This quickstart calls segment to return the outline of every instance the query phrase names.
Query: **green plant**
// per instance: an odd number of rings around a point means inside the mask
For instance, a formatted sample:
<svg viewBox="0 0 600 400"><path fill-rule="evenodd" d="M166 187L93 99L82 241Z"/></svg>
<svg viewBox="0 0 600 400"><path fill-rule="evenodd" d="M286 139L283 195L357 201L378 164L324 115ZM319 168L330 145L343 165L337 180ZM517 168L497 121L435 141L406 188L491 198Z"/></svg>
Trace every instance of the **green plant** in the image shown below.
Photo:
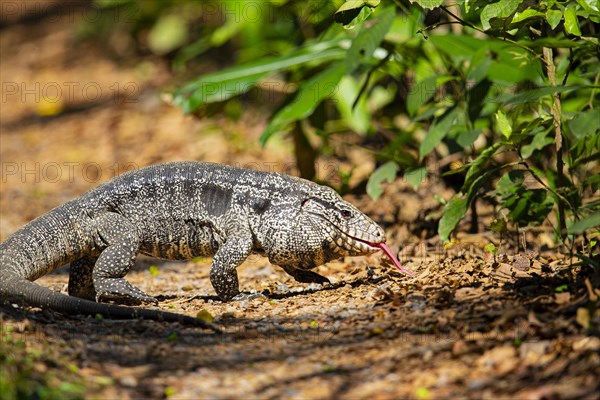
<svg viewBox="0 0 600 400"><path fill-rule="evenodd" d="M325 144L331 135L353 132L364 137L385 132L386 146L373 149L383 165L372 175L367 187L373 198L381 194L380 183L402 172L427 170L429 174L437 174L436 162L444 154L461 153L464 165L444 173L462 177L458 193L446 202L438 233L445 243L470 210L475 222L477 209L475 202L483 196L508 211L507 220L517 226L541 224L553 213L556 238L565 241L600 225L600 201L592 200L600 185L597 170L600 147L598 101L600 77L598 30L600 13L596 2L583 0L530 2L515 0L491 2L465 0L452 7L443 6L441 1L422 1L410 7L401 2L347 1L327 18L303 20L311 34L298 38L278 54L259 58L194 79L175 93L174 102L189 114L211 103L222 102L252 90L260 90L268 78L283 81L295 88L272 114L260 141L265 145L273 135L292 132L296 145L309 142L306 137L316 132ZM308 144L302 152L319 152ZM277 8L295 1L270 5Z"/></svg>
<svg viewBox="0 0 600 400"><path fill-rule="evenodd" d="M26 341L18 338L12 326L3 324L0 328L1 332L0 343L0 399L22 399L26 398L49 399L74 399L83 398L85 390L85 382L79 374L76 366L72 364L67 364L55 354L27 345Z"/></svg>

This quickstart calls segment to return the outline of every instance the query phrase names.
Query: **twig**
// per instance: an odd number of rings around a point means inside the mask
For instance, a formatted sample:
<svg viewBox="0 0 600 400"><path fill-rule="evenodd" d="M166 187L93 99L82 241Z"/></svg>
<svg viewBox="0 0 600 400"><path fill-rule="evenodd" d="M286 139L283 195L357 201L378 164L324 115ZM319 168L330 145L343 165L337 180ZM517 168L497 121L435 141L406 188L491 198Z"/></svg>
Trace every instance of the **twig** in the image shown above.
<svg viewBox="0 0 600 400"><path fill-rule="evenodd" d="M358 103L362 95L366 90L371 77L375 70L379 69L382 66L389 60L392 54L393 53L389 50L387 54L382 60L381 58L380 62L368 71L366 78L358 93L358 94L352 105L351 109L354 110Z"/></svg>

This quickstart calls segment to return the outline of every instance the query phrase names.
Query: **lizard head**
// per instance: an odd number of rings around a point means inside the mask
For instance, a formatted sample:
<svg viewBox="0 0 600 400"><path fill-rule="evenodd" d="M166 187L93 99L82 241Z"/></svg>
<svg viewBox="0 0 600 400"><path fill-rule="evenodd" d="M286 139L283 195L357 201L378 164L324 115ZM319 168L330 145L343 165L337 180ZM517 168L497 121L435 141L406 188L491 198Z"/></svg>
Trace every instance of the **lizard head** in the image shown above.
<svg viewBox="0 0 600 400"><path fill-rule="evenodd" d="M323 238L323 244L339 256L347 256L366 255L382 249L401 272L411 275L414 273L403 267L396 259L385 243L386 239L385 232L380 226L350 203L344 200L331 188L316 185L309 195L301 200L301 213L310 226L320 227L319 231Z"/></svg>
<svg viewBox="0 0 600 400"><path fill-rule="evenodd" d="M349 255L353 256L369 254L379 250L378 244L386 242L385 233L381 227L351 204L345 201L334 191L328 188L318 188L322 190L315 191L301 201L301 212L305 219L310 221L310 225L318 227L329 248L334 250L342 256Z"/></svg>
<svg viewBox="0 0 600 400"><path fill-rule="evenodd" d="M385 243L386 239L384 230L376 223L350 203L344 200L333 189L294 177L294 184L301 189L292 193L286 192L284 196L254 201L253 212L250 219L256 246L260 248L273 264L291 268L310 269L327 262L345 256L367 255L382 250L401 272L412 275L412 271L408 270L401 266Z"/></svg>

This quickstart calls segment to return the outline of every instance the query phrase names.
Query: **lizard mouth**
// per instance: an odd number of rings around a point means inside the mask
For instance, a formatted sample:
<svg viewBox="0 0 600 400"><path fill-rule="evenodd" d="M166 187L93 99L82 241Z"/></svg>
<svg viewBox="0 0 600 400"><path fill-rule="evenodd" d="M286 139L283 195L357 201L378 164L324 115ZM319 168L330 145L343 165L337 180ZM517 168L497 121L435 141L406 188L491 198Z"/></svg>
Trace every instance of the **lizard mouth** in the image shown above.
<svg viewBox="0 0 600 400"><path fill-rule="evenodd" d="M416 274L409 269L408 269L401 265L387 245L384 242L376 243L367 242L357 238L353 238L353 239L370 247L376 250L382 250L388 257L397 268L401 272L407 275L413 276Z"/></svg>
<svg viewBox="0 0 600 400"><path fill-rule="evenodd" d="M367 241L362 239L350 236L341 230L336 226L335 228L340 236L335 242L337 246L345 250L354 251L364 254L371 253L379 250L383 251L401 273L411 276L415 276L415 273L409 269L401 265L387 245L383 242L376 243Z"/></svg>
<svg viewBox="0 0 600 400"><path fill-rule="evenodd" d="M337 247L343 250L358 253L357 255L361 255L372 253L379 250L383 251L401 273L411 276L415 276L415 272L401 265L387 245L383 242L372 242L349 235L333 223L332 223L318 214L313 214L319 218L323 219L333 227L335 232L337 232L337 238L332 236L333 241Z"/></svg>

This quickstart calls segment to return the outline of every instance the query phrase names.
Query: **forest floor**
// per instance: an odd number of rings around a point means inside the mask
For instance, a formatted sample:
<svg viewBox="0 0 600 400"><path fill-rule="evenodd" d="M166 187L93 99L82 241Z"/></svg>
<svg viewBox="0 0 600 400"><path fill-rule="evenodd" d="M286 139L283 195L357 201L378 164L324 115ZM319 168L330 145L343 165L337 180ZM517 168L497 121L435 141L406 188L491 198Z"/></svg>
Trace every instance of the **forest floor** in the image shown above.
<svg viewBox="0 0 600 400"><path fill-rule="evenodd" d="M386 228L389 243L404 264L416 272L414 278L401 275L380 254L339 260L317 268L317 272L330 278L332 285L299 284L263 257L251 256L239 269L241 290L263 294L252 300L226 303L217 300L208 278L210 258L185 262L166 262L141 257L127 280L161 301L156 308L193 316L209 314L224 331L223 335L177 324L70 317L37 309L21 310L6 304L0 308L0 398L21 398L31 394L44 398L294 398L313 399L336 398L520 398L525 399L598 398L600 350L598 301L600 278L588 270L581 270L553 241L551 229L543 227L525 232L523 237L503 240L483 228L494 216L491 207L480 214L480 234L469 234L467 220L451 246L443 247L435 233L435 215L442 209L435 196L447 198L454 192L432 176L417 191L402 179L387 185L383 196L374 202L361 193L345 197ZM0 47L2 84L1 133L0 240L33 218L128 169L173 160L213 161L265 170L295 172L290 140L275 137L264 150L257 141L266 120L265 112L246 112L237 121L218 116L202 119L186 116L164 101L163 90L173 87L167 62L152 56L130 56L126 45L80 40L81 21L66 15L24 23L9 19L3 26ZM375 165L369 154L340 142L344 159L319 159L319 178L332 181L356 165L349 185L358 187ZM67 267L38 280L39 284L66 293ZM492 255L483 246L494 242L500 253ZM249 110L260 105L244 104Z"/></svg>

